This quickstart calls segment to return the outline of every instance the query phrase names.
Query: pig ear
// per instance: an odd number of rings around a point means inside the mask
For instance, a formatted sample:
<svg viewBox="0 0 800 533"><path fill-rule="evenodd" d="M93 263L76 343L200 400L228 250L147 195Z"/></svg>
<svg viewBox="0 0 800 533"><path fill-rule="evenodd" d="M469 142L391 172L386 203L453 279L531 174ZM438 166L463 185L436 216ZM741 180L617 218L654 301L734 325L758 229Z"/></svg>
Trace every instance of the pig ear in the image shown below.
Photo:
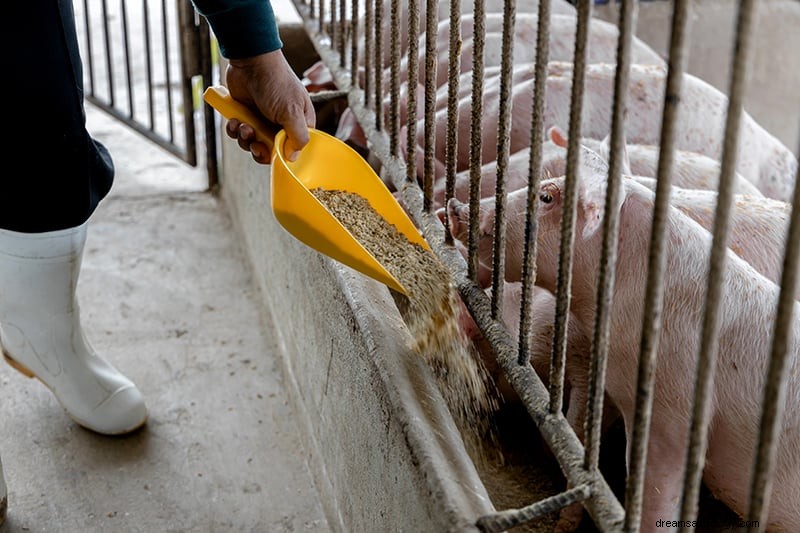
<svg viewBox="0 0 800 533"><path fill-rule="evenodd" d="M582 235L584 239L591 238L601 225L604 213L608 171L608 166L606 161L594 151L582 146L578 190L580 206L583 214L584 224Z"/></svg>
<svg viewBox="0 0 800 533"><path fill-rule="evenodd" d="M567 148L568 143L566 133L557 126L553 126L547 130L547 135L554 144L563 148Z"/></svg>
<svg viewBox="0 0 800 533"><path fill-rule="evenodd" d="M630 160L628 155L626 138L623 132L622 149L622 158L621 173L624 175L632 175L630 164ZM610 162L610 152L611 154L610 139L611 135L609 134L602 140L598 150L598 154L603 157L606 161Z"/></svg>

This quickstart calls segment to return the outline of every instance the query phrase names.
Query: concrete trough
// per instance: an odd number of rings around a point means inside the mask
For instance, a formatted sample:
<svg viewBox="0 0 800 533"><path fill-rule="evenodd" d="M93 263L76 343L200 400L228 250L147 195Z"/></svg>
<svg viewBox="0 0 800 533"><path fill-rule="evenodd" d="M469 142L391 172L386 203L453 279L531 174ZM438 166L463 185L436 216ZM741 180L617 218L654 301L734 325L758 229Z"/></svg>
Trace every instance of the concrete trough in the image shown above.
<svg viewBox="0 0 800 533"><path fill-rule="evenodd" d="M495 509L425 361L410 350L411 339L387 287L321 255L295 240L277 223L270 209L268 167L252 164L252 159L227 138L223 143L224 170L221 191L247 249L266 312L268 331L278 337L287 389L308 450L308 457L330 526L339 531L469 531L478 517Z"/></svg>

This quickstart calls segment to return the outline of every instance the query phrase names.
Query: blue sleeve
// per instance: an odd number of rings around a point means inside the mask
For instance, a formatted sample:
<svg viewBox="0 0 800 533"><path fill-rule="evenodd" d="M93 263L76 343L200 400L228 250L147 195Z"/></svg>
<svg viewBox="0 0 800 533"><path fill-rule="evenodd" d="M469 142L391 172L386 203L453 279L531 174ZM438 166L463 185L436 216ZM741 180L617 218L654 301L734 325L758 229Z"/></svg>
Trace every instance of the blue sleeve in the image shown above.
<svg viewBox="0 0 800 533"><path fill-rule="evenodd" d="M269 0L192 0L197 11L207 19L218 41L222 55L228 59L237 59L249 57L276 50L282 47L277 25L272 7Z"/></svg>

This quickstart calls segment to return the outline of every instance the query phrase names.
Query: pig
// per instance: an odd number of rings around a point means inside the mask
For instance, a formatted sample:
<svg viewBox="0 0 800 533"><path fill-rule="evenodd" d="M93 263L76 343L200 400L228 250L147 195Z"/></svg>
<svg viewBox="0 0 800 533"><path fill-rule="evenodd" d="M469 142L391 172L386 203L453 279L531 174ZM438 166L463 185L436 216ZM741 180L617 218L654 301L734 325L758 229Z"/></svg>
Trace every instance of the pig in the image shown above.
<svg viewBox="0 0 800 533"><path fill-rule="evenodd" d="M774 283L780 283L783 265L783 254L791 211L791 204L767 198L738 194L734 196L727 244L731 251L743 259L761 274ZM710 232L713 230L718 194L714 191L685 189L673 186L669 203ZM654 191L656 184L653 178L634 177L635 181ZM800 286L795 296L800 300Z"/></svg>
<svg viewBox="0 0 800 533"><path fill-rule="evenodd" d="M663 324L657 365L642 522L643 530L652 529L659 517L675 517L680 498L690 416L694 369L700 331L699 313L702 308L711 234L673 207L668 218ZM711 425L704 480L713 494L741 516L746 509L752 460L755 450L761 397L770 345L771 325L779 288L730 251L724 281L718 367L714 386ZM635 373L645 282L647 241L654 197L651 191L628 179L620 208L620 235L625 247L620 251L614 303L607 392L622 413L630 443L634 409ZM786 414L776 459L776 472L767 527L793 531L800 527L800 419L800 345L800 316L796 307L792 329ZM581 189L573 289L573 313L584 323L591 321L593 310L585 304L593 294L596 262L599 256L598 209L604 201L600 183ZM558 206L563 189L563 179L543 183L541 191L539 272L538 285L554 288L557 245L554 239L560 218Z"/></svg>
<svg viewBox="0 0 800 533"><path fill-rule="evenodd" d="M717 190L720 167L719 162L701 154L680 150L676 150L671 181L673 185L686 189ZM644 178L655 178L657 171L659 147L651 145L627 145L624 152L623 173ZM559 127L552 127L547 134L547 138L543 144L542 169L542 176L546 178L566 175L566 137ZM507 166L506 181L506 191L511 192L528 184L530 149L524 149L510 155ZM497 171L497 161L492 161L481 166L481 199L495 195ZM454 189L454 197L463 202L468 202L470 187L470 170L458 172L455 178ZM443 206L446 189L445 171L443 165L437 164L433 200L437 209ZM763 197L760 191L737 173L734 182L734 193L756 197ZM584 137L580 143L608 160L609 146L609 137L601 141Z"/></svg>
<svg viewBox="0 0 800 533"><path fill-rule="evenodd" d="M388 64L391 60L390 53L390 33L396 29L392 27L391 8L391 1L384 1L383 6L383 14L382 27L383 41L382 48L384 64ZM576 9L566 0L552 0L551 5L551 14L576 16ZM539 7L538 0L524 0L516 3L516 10L517 16L528 14L537 14ZM399 34L404 37L411 34L408 19L408 2L402 2L400 6L400 13ZM484 10L487 15L502 13L504 8L504 0L484 0ZM450 12L450 0L439 0L438 5L437 21L449 20ZM420 20L419 33L423 33L425 29L427 2L419 1ZM470 0L461 0L461 16L471 16L474 11L474 2ZM364 54L364 40L362 35L358 53L362 66ZM407 39L400 38L401 56L407 52ZM359 19L359 27L363 32L364 24L364 16Z"/></svg>
<svg viewBox="0 0 800 533"><path fill-rule="evenodd" d="M784 201L790 200L797 168L797 160L792 152L745 112L742 117L739 139L739 150L736 167L743 177L755 185L765 196ZM695 76L683 74L683 87L677 122L676 148L702 154L717 160L721 160L728 100L725 94ZM632 65L626 126L626 134L630 142L640 144L657 144L659 139L666 75L666 68L655 66ZM588 137L601 138L609 133L615 66L606 64L596 64L587 66L586 87L586 99L584 103L583 134ZM548 76L548 103L553 103L547 110L554 124L567 123L569 115L569 98L572 82L572 65L562 63L551 67Z"/></svg>
<svg viewBox="0 0 800 533"><path fill-rule="evenodd" d="M551 15L549 55L550 60L571 61L573 57L576 19L574 14L560 14L556 12ZM618 31L615 25L594 18L590 25L588 48L590 62L614 62L616 57L616 43ZM515 26L515 62L532 65L536 58L536 45L538 17L535 13L517 12ZM487 77L499 76L499 68L502 58L502 38L503 16L501 11L486 13L486 29L483 66L487 71ZM446 85L449 68L449 39L450 19L442 19L439 23L436 37L437 49L436 86L440 88L437 98L437 109L441 109L447 103L447 90ZM458 84L462 91L470 90L471 86L473 51L473 18L471 14L464 14L461 19L461 29L462 39L460 61L462 76ZM648 46L638 39L633 40L633 60L645 64L664 65L663 60ZM337 137L354 142L362 142L363 137L352 114L342 118L344 122ZM424 95L425 72L425 34L419 40L418 80L421 87L417 90ZM384 112L388 114L390 102L388 94L391 74L387 66L382 78L384 89ZM406 86L408 77L407 57L402 59L398 75L401 85ZM320 66L307 70L306 77L312 80L332 80L332 76L325 77L318 73ZM417 119L421 119L424 96L418 97L418 112ZM401 125L405 124L406 110L400 104Z"/></svg>
<svg viewBox="0 0 800 533"><path fill-rule="evenodd" d="M798 162L793 153L745 113L741 130L737 169L743 178L751 182L766 196L784 201L790 198ZM701 154L719 160L721 154L727 97L698 78L685 74L675 148ZM666 69L655 66L632 65L626 131L628 141L635 144L658 144ZM587 65L582 136L601 140L609 134L614 66L605 64ZM567 127L569 114L572 64L552 61L548 66L548 73L544 114L545 132L552 126ZM525 66L517 66L518 77L512 89L512 116L510 153L529 147L530 142L531 100L533 76L525 72ZM482 132L482 164L496 160L499 83L487 79L485 87ZM437 115L435 157L443 161L445 148L446 112L441 110ZM465 170L469 163L470 142L468 134L464 131L460 134L457 149L458 171ZM459 126L468 131L470 123L471 96L459 101ZM423 146L421 123L418 127L418 145Z"/></svg>
<svg viewBox="0 0 800 533"><path fill-rule="evenodd" d="M717 190L721 164L717 161L704 155L684 150L675 150L671 184L686 189ZM627 144L627 140L623 134L623 150L622 173L626 175L656 178L660 147L652 145ZM610 135L599 142L589 138L582 138L581 145L595 152L608 162L610 149ZM760 191L737 172L734 177L733 187L735 193L759 197L763 197ZM566 168L566 153L562 159L554 157L547 160L549 174L553 176L565 175ZM555 144L566 151L567 145L567 137L559 127L551 127L546 136ZM563 167L557 166L563 162Z"/></svg>
<svg viewBox="0 0 800 533"><path fill-rule="evenodd" d="M658 519L675 519L681 494L690 419L696 355L698 351L711 234L675 207L669 207L665 238L666 254L662 323L653 394L653 411L645 476L642 530L652 532ZM730 250L723 282L717 370L714 384L704 481L714 495L741 516L745 510L759 423L761 400L779 287ZM654 198L653 192L635 180L625 179L618 206L620 248L612 313L606 392L621 413L630 447L636 388L636 376L647 268L647 255ZM785 415L777 451L771 503L768 513L768 527L792 532L800 528L800 393L800 312L796 305L792 322ZM593 324L601 234L606 178L594 161L583 162L578 190L571 311L580 323ZM564 178L542 181L539 190L537 275L536 284L552 292L556 289ZM520 280L521 254L508 254L506 280ZM510 219L509 238L515 235L514 227L523 226L518 219Z"/></svg>
<svg viewBox="0 0 800 533"><path fill-rule="evenodd" d="M587 47L587 63L612 63L616 61L618 30L615 25L598 19L591 19ZM549 60L572 61L574 54L575 33L577 20L574 15L551 14L549 32ZM514 63L527 63L536 61L536 44L538 29L538 15L534 13L516 13L515 30ZM484 68L499 66L502 61L503 12L487 13L485 20ZM448 18L439 22L436 36L437 48L436 86L440 87L446 84L449 70L449 44L450 22ZM470 73L473 67L474 29L473 15L468 14L461 17L460 33L462 41L460 63L462 73ZM655 51L642 41L634 37L632 44L632 62L650 65L665 65L664 61ZM424 65L426 37L422 36L419 47L419 65ZM407 81L407 68L404 60L400 80ZM419 71L419 83L425 84L424 68Z"/></svg>
<svg viewBox="0 0 800 533"><path fill-rule="evenodd" d="M790 204L768 198L737 194L733 200L733 207L727 244L732 251L772 282L779 283L782 270L783 253L791 210ZM711 233L713 227L717 198L716 191L687 189L673 186L670 200L670 204ZM510 281L508 268L515 268L521 261L525 209L527 205L527 186L507 194L507 214L506 279ZM493 247L494 213L494 195L481 200L479 224L480 237L478 249L478 282L486 285L490 284ZM468 236L469 206L455 199L448 204L447 212L453 237L466 243ZM583 146L581 157L589 161L588 165L600 172L608 172L607 162L599 155ZM651 178L623 175L624 181L636 181L655 192L656 181ZM445 209L440 209L436 212L441 219L445 216Z"/></svg>

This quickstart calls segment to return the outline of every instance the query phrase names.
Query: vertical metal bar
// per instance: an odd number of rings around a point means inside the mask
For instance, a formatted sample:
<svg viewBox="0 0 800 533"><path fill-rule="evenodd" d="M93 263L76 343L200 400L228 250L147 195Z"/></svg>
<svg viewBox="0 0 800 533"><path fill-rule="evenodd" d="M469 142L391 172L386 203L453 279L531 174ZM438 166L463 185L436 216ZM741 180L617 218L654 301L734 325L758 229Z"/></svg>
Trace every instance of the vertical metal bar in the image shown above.
<svg viewBox="0 0 800 533"><path fill-rule="evenodd" d="M115 84L113 67L112 48L109 25L109 18L107 4L107 0L102 0L102 9L103 25L105 45L105 55L108 78L109 102L111 107L114 107L115 101Z"/></svg>
<svg viewBox="0 0 800 533"><path fill-rule="evenodd" d="M384 66L383 49L383 12L384 0L375 0L375 18L374 22L375 44L375 64L374 62L375 82L374 86L375 94L375 124L376 130L381 131L383 127L383 70Z"/></svg>
<svg viewBox="0 0 800 533"><path fill-rule="evenodd" d="M169 20L166 0L162 0L162 23L165 71L165 86L167 101L167 110L169 138L170 142L174 142L175 138L175 127L173 113L174 108L173 104L172 91L171 58L169 51ZM184 126L187 137L194 134L194 127L193 120L186 119ZM192 98L191 91L185 91L184 96L185 105L184 114L187 108L192 109ZM181 5L178 5L178 11L180 14ZM179 4L181 4L181 0L177 0ZM196 159L192 157L193 162Z"/></svg>
<svg viewBox="0 0 800 533"><path fill-rule="evenodd" d="M675 133L685 61L685 35L688 0L674 0L669 58L661 132L661 141L657 175L657 183L648 260L648 273L644 306L644 314L637 381L637 389L630 462L625 498L626 514L624 527L626 531L638 531L641 518L642 497L647 454L647 449L652 410L653 380L660 332L663 292L664 250L664 238L668 213L675 143Z"/></svg>
<svg viewBox="0 0 800 533"><path fill-rule="evenodd" d="M739 135L750 45L754 8L754 0L742 0L739 5L738 18L729 88L729 99L714 226L712 247L710 255L704 318L695 383L694 400L681 507L681 519L685 525L681 531L694 531L690 523L697 518L698 502L707 446L707 432L710 421L710 411L718 349L719 319L719 307L724 296L723 285L729 225L737 158Z"/></svg>
<svg viewBox="0 0 800 533"><path fill-rule="evenodd" d="M333 51L337 49L338 38L339 34L337 6L337 0L329 0L330 21L330 47Z"/></svg>
<svg viewBox="0 0 800 533"><path fill-rule="evenodd" d="M400 0L391 0L390 9L391 24L390 47L391 60L390 75L390 105L389 120L390 152L393 157L398 155L400 143L399 140L400 130L399 107L400 83L399 77L400 73L401 52L400 47Z"/></svg>
<svg viewBox="0 0 800 533"><path fill-rule="evenodd" d="M566 337L567 333L572 277L572 251L574 240L574 228L576 220L576 202L580 152L581 124L586 58L586 47L588 40L588 28L591 15L592 0L581 0L578 5L571 97L567 160L561 223L561 241L557 281L556 312L550 373L550 413L558 413L562 411L566 352L567 346Z"/></svg>
<svg viewBox="0 0 800 533"><path fill-rule="evenodd" d="M406 162L406 181L411 182L416 182L416 160L417 142L416 138L417 126L416 118L417 112L417 101L416 80L418 80L419 28L419 0L408 0L409 45L407 55L407 83L409 87L407 97Z"/></svg>
<svg viewBox="0 0 800 533"><path fill-rule="evenodd" d="M152 49L150 41L151 37L149 11L147 3L143 3L143 25L145 52L145 73L147 92L148 123L150 130L154 130L155 126L154 94L154 90L152 66Z"/></svg>
<svg viewBox="0 0 800 533"><path fill-rule="evenodd" d="M359 0L352 0L351 26L352 30L351 51L351 84L353 88L359 88L359 55L358 51L359 45L359 26L358 22L359 18Z"/></svg>
<svg viewBox="0 0 800 533"><path fill-rule="evenodd" d="M339 29L339 35L338 48L340 60L340 68L344 69L346 66L346 59L345 55L346 45L347 23L346 10L346 4L345 0L340 0L339 5L340 22Z"/></svg>
<svg viewBox="0 0 800 533"><path fill-rule="evenodd" d="M89 0L84 0L84 18L86 42L86 53L84 59L87 66L89 81L89 94L93 96L95 92L94 83L95 76L94 69L92 42L92 28L89 9Z"/></svg>
<svg viewBox="0 0 800 533"><path fill-rule="evenodd" d="M194 75L199 73L202 54L198 40L198 28L195 22L197 14L191 4L182 0L176 0L176 6L179 31L179 44L181 52L179 55L181 71L181 86L183 102L184 133L186 140L186 148L184 159L191 165L196 165L197 158L195 141L196 137L192 88L192 79ZM171 104L171 85L168 74L166 87L169 105L167 115L169 120L171 140L173 136L173 108ZM168 40L166 36L167 28L167 15L165 1L162 4L163 26L162 30L165 34L165 62L169 64L169 57L166 46ZM206 120L208 120L211 110L206 108ZM213 177L210 173L209 180Z"/></svg>
<svg viewBox="0 0 800 533"><path fill-rule="evenodd" d="M492 295L492 317L502 321L502 308L505 273L506 227L505 220L506 196L506 185L505 181L510 153L510 141L514 55L514 40L516 9L516 0L505 0L503 12L502 49L500 85L497 153L497 163L493 252Z"/></svg>
<svg viewBox="0 0 800 533"><path fill-rule="evenodd" d="M206 148L206 167L208 179L208 190L215 190L219 184L219 172L217 162L217 155L216 118L211 106L201 104L203 111ZM198 35L197 49L200 60L200 68L202 79L209 84L213 84L213 69L211 52L212 46L209 25L200 19L193 9L187 12L191 16L190 20ZM187 133L185 159L191 164L197 158L196 135Z"/></svg>
<svg viewBox="0 0 800 533"><path fill-rule="evenodd" d="M444 204L445 206L454 195L458 140L458 98L461 61L461 0L450 0L449 33L448 92L446 153L445 157L446 187ZM449 217L444 217L445 231L445 241L452 245L453 239L450 229Z"/></svg>
<svg viewBox="0 0 800 533"><path fill-rule="evenodd" d="M128 27L129 27L125 0L120 0L121 18L121 30L123 41L124 62L125 66L126 82L129 110L129 118L133 119L135 111L134 106L133 84L131 70L131 62Z"/></svg>
<svg viewBox="0 0 800 533"><path fill-rule="evenodd" d="M373 46L373 29L374 7L374 2L379 0L365 0L365 11L364 24L365 42L364 65L365 72L364 81L364 103L366 108L370 110L372 98L372 79L373 75L372 66L372 62L374 57Z"/></svg>
<svg viewBox="0 0 800 533"><path fill-rule="evenodd" d="M768 369L762 404L762 411L758 446L753 468L747 517L748 521L758 521L759 526L751 526L750 532L764 531L767 525L767 513L769 509L770 497L776 450L780 438L781 424L785 408L787 383L789 378L788 365L792 354L790 337L796 317L794 316L795 296L797 285L797 271L800 266L800 172L795 176L795 186L792 203L792 212L786 241L779 300Z"/></svg>
<svg viewBox="0 0 800 533"><path fill-rule="evenodd" d="M325 14L325 0L317 0L318 2L319 29L319 33L323 35L325 34L325 20L324 22Z"/></svg>
<svg viewBox="0 0 800 533"><path fill-rule="evenodd" d="M472 100L470 138L470 161L469 165L470 183L470 195L469 199L470 211L468 246L468 277L472 280L477 280L477 268L478 260L477 253L479 233L478 222L480 199L481 166L482 162L482 124L484 69L485 29L485 15L484 0L475 0L473 16L473 57Z"/></svg>
<svg viewBox="0 0 800 533"><path fill-rule="evenodd" d="M424 141L423 203L423 209L429 213L433 207L434 156L435 150L435 117L437 60L436 39L438 23L438 0L427 0L426 14L425 47L425 68ZM414 86L409 84L410 89Z"/></svg>
<svg viewBox="0 0 800 533"><path fill-rule="evenodd" d="M540 0L538 11L536 57L533 93L530 157L528 172L528 192L526 202L526 219L522 269L522 287L519 338L517 362L520 366L529 364L531 337L531 305L533 297L533 287L536 275L537 235L538 189L542 171L542 152L544 121L544 105L546 89L547 66L549 59L549 29L551 0Z"/></svg>
<svg viewBox="0 0 800 533"><path fill-rule="evenodd" d="M605 385L611 310L614 292L617 255L619 212L616 208L619 202L622 176L622 167L625 138L624 131L631 60L631 43L636 21L636 4L634 0L622 0L619 24L619 36L617 48L617 65L615 79L610 146L609 173L603 223L603 234L598 276L597 309L595 320L590 363L590 377L587 404L584 469L598 470L601 426Z"/></svg>

